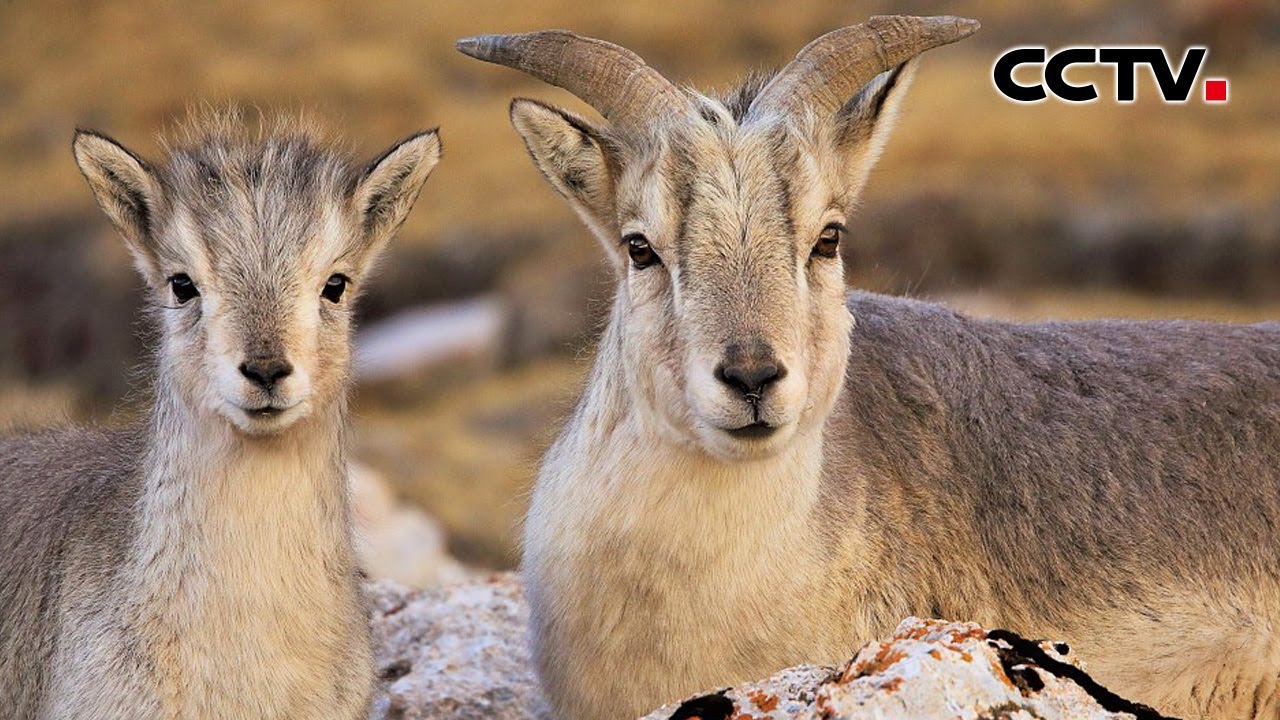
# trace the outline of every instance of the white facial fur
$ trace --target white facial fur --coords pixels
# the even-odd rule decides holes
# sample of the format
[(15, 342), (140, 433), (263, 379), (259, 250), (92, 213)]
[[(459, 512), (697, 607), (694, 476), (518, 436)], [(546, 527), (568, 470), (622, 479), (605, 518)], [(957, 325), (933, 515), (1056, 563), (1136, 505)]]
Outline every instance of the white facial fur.
[[(220, 257), (211, 253), (199, 230), (185, 213), (178, 215), (170, 245), (183, 256), (162, 272), (166, 277), (185, 272), (199, 290), (199, 296), (180, 304), (168, 283), (156, 294), (165, 329), (163, 357), (173, 359), (169, 368), (193, 408), (220, 415), (247, 434), (275, 433), (308, 416), (318, 404), (332, 402), (345, 382), (350, 362), (349, 339), (353, 286), (334, 302), (321, 297), (330, 277), (360, 278), (360, 271), (344, 253), (349, 238), (356, 233), (351, 210), (332, 200), (320, 211), (323, 221), (298, 228), (308, 239), (297, 244), (296, 251), (273, 256), (243, 248), (251, 256)], [(257, 351), (276, 355), (293, 369), (268, 390), (246, 377), (239, 368)]]
[(146, 281), (163, 335), (159, 369), (194, 413), (223, 420), (251, 436), (276, 434), (344, 397), (350, 362), (351, 304), (380, 250), (403, 221), (438, 158), (440, 147), (435, 131), (420, 133), (394, 146), (366, 168), (359, 168), (305, 129), (290, 126), (259, 137), (250, 135), (233, 116), (198, 125), (199, 134), (170, 149), (166, 164), (157, 170), (108, 138), (90, 132), (77, 135), (76, 157), (101, 205), (124, 236)]
[[(614, 322), (619, 325), (621, 361), (631, 375), (629, 389), (648, 426), (669, 442), (700, 450), (725, 462), (773, 457), (798, 434), (819, 433), (839, 390), (847, 358), (851, 319), (844, 302), (846, 290), (841, 256), (817, 253), (816, 245), (826, 229), (843, 226), (883, 145), (914, 67), (910, 65), (873, 81), (850, 110), (835, 117), (761, 117), (740, 125), (740, 116), (718, 100), (695, 95), (690, 112), (655, 123), (641, 134), (596, 127), (569, 113), (530, 101), (513, 103), (512, 118), (540, 169), (586, 221), (606, 247), (618, 279)], [(763, 366), (778, 370), (757, 388), (725, 370)], [(642, 267), (634, 263), (629, 242), (640, 236), (657, 259)], [(841, 244), (852, 241), (845, 232), (838, 231)]]

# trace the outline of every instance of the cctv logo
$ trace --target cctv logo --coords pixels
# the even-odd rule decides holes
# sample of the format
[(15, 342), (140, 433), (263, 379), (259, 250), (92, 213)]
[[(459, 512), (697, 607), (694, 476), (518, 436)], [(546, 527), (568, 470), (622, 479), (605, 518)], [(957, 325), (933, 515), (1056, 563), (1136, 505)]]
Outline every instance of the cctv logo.
[[(1073, 47), (1060, 50), (1046, 61), (1047, 52), (1045, 47), (1020, 47), (1005, 52), (993, 66), (993, 80), (1000, 93), (1017, 102), (1032, 103), (1044, 100), (1049, 93), (1065, 101), (1076, 103), (1090, 102), (1100, 97), (1094, 84), (1072, 85), (1063, 78), (1068, 67), (1082, 64), (1115, 66), (1116, 100), (1122, 103), (1135, 102), (1137, 90), (1137, 69), (1140, 64), (1149, 66), (1162, 96), (1166, 103), (1185, 103), (1195, 87), (1207, 50), (1203, 47), (1191, 47), (1185, 53), (1179, 69), (1175, 74), (1164, 48), (1154, 47), (1111, 47), (1105, 48)], [(1227, 103), (1227, 79), (1206, 79), (1203, 84), (1204, 102)], [(1015, 69), (1023, 65), (1043, 66), (1043, 82), (1032, 85), (1021, 85), (1012, 79)]]

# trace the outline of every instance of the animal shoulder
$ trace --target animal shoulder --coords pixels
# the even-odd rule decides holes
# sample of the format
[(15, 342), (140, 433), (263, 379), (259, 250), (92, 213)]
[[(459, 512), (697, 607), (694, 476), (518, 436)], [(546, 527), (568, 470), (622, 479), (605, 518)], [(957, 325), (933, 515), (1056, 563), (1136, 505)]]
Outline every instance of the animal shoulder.
[(10, 528), (16, 531), (23, 525), (48, 523), (52, 518), (78, 516), (97, 508), (103, 509), (123, 501), (140, 487), (139, 471), (145, 446), (140, 428), (130, 427), (108, 430), (78, 428), (52, 430), (14, 435), (0, 439), (0, 517), (10, 518)]

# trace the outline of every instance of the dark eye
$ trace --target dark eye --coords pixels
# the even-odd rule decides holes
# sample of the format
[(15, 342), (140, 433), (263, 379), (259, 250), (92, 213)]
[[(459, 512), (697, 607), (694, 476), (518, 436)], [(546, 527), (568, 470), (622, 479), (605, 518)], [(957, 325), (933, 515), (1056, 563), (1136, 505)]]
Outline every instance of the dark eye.
[(812, 255), (828, 258), (835, 258), (838, 254), (838, 248), (841, 238), (845, 232), (845, 227), (839, 223), (830, 223), (822, 230), (812, 250)]
[(348, 278), (341, 274), (334, 274), (328, 278), (321, 293), (323, 298), (333, 303), (338, 303), (344, 294), (349, 282)]
[(187, 274), (183, 273), (179, 273), (170, 277), (168, 281), (176, 301), (180, 304), (184, 304), (193, 298), (200, 295), (198, 288)]
[(643, 269), (661, 261), (645, 236), (639, 233), (627, 234), (623, 239), (627, 246), (630, 258), (637, 269)]

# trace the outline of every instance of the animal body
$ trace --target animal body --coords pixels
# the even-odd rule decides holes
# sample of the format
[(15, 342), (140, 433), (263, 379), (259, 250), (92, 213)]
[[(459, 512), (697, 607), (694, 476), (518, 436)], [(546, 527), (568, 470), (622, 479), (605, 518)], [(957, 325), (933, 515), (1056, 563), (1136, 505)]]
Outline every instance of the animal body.
[(561, 719), (600, 720), (637, 716), (660, 704), (805, 662), (839, 662), (910, 614), (971, 620), (1036, 636), (1066, 639), (1102, 683), (1163, 712), (1187, 717), (1276, 718), (1280, 711), (1280, 326), (1163, 322), (1013, 324), (969, 319), (932, 304), (847, 291), (840, 252), (848, 217), (887, 137), (920, 52), (972, 34), (974, 20), (893, 16), (835, 31), (814, 41), (777, 74), (753, 78), (721, 99), (677, 88), (628, 50), (561, 31), (463, 39), (461, 52), (524, 71), (576, 94), (605, 115), (604, 124), (528, 99), (512, 103), (511, 118), (539, 169), (600, 239), (617, 280), (611, 315), (580, 404), (543, 462), (526, 523), (523, 570), (532, 607), (532, 641), (541, 679)]
[(0, 714), (7, 718), (364, 718), (372, 689), (371, 647), (352, 549), (345, 460), (352, 304), (377, 255), (406, 216), (440, 153), (435, 131), (414, 135), (363, 167), (297, 123), (251, 132), (232, 112), (198, 120), (169, 144), (166, 162), (154, 166), (104, 135), (81, 130), (73, 143), (77, 162), (104, 211), (124, 237), (141, 274), (158, 338), (153, 367), (154, 402), (145, 421), (119, 429), (66, 429), (0, 439)]

